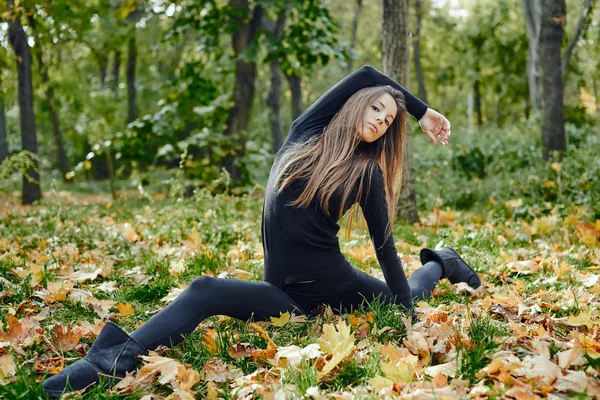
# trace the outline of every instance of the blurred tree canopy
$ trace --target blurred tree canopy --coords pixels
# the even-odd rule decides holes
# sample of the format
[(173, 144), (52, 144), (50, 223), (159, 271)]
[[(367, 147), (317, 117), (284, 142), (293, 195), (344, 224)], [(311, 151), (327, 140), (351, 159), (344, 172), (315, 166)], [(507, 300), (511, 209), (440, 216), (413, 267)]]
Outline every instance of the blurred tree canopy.
[[(382, 15), (380, 2), (329, 0), (175, 0), (90, 0), (17, 0), (0, 3), (0, 159), (21, 151), (18, 66), (22, 61), (9, 42), (9, 25), (20, 22), (31, 51), (31, 68), (38, 157), (42, 181), (66, 178), (71, 180), (125, 178), (150, 169), (186, 166), (186, 175), (200, 184), (215, 180), (224, 166), (241, 188), (266, 177), (281, 134), (273, 131), (279, 125), (286, 132), (294, 117), (346, 74), (349, 61), (356, 68), (368, 63), (381, 70)], [(426, 91), (428, 103), (451, 119), (454, 132), (489, 123), (502, 128), (522, 119), (540, 119), (531, 98), (528, 64), (530, 42), (525, 11), (522, 0), (413, 0), (408, 3), (411, 40), (419, 46), (410, 46), (410, 87), (415, 94)], [(590, 0), (567, 0), (562, 51), (570, 48), (564, 75), (564, 118), (567, 124), (588, 125), (598, 124), (600, 87), (600, 10)], [(284, 78), (272, 91), (278, 72)], [(283, 27), (279, 32), (275, 30), (277, 21)]]

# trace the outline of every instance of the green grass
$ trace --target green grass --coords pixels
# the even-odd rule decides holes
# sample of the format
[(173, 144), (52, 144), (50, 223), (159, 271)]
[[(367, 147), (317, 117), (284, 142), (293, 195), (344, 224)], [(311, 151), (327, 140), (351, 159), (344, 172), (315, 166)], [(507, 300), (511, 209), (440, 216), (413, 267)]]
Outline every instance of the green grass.
[[(461, 377), (470, 380), (473, 384), (477, 379), (476, 374), (484, 368), (490, 362), (490, 357), (502, 344), (502, 340), (510, 335), (510, 329), (486, 316), (482, 316), (474, 318), (470, 321), (470, 325), (467, 331), (468, 337), (471, 340), (467, 346), (460, 339), (458, 343), (459, 361), (458, 369)], [(458, 338), (461, 339), (461, 334)]]
[[(598, 309), (589, 299), (590, 289), (573, 279), (575, 273), (598, 273), (595, 262), (599, 250), (577, 231), (578, 224), (595, 224), (600, 217), (600, 160), (593, 149), (598, 147), (598, 138), (584, 129), (570, 134), (581, 138), (560, 163), (560, 170), (539, 160), (539, 140), (527, 133), (531, 126), (518, 124), (507, 130), (488, 129), (480, 132), (454, 134), (452, 147), (430, 146), (423, 137), (415, 137), (415, 165), (418, 203), (422, 220), (420, 224), (396, 223), (393, 233), (402, 255), (416, 259), (421, 247), (452, 246), (481, 274), (486, 286), (482, 293), (472, 295), (458, 294), (447, 281), (440, 282), (428, 305), (448, 314), (459, 340), (447, 347), (459, 353), (458, 376), (475, 386), (481, 378), (477, 375), (497, 349), (512, 350), (522, 358), (525, 344), (502, 347), (512, 336), (507, 319), (517, 310), (502, 314), (502, 309), (483, 309), (481, 303), (495, 295), (509, 298), (518, 280), (526, 284), (520, 295), (527, 307), (542, 301), (559, 307), (555, 310), (543, 309), (544, 318), (563, 318)], [(165, 196), (171, 184), (153, 182), (147, 196), (123, 190), (121, 199), (114, 202), (106, 195), (104, 184), (64, 187), (58, 182), (39, 205), (27, 208), (13, 206), (0, 219), (0, 299), (0, 329), (6, 331), (8, 314), (22, 319), (35, 316), (47, 308), (49, 317), (40, 321), (43, 336), (51, 340), (55, 323), (73, 326), (100, 318), (91, 305), (68, 300), (46, 304), (41, 294), (50, 282), (66, 279), (60, 274), (88, 266), (99, 267), (110, 261), (114, 269), (108, 276), (85, 282), (75, 282), (76, 288), (90, 290), (97, 299), (131, 304), (136, 312), (133, 316), (120, 316), (114, 311), (110, 318), (130, 332), (166, 305), (160, 301), (172, 289), (189, 283), (197, 276), (248, 271), (240, 278), (254, 280), (262, 279), (260, 224), (262, 200), (260, 190), (243, 196), (215, 195), (202, 189), (192, 196), (179, 198)], [(303, 360), (299, 367), (282, 369), (281, 385), (293, 388), (294, 397), (303, 397), (309, 387), (317, 386), (322, 393), (332, 394), (367, 386), (369, 379), (381, 374), (382, 355), (375, 349), (374, 344), (404, 347), (407, 330), (402, 319), (409, 317), (396, 306), (373, 301), (354, 311), (356, 317), (371, 315), (364, 358), (354, 355), (341, 362), (329, 378), (318, 382), (316, 360)], [(275, 368), (264, 360), (231, 358), (229, 347), (244, 342), (265, 350), (267, 342), (248, 322), (212, 317), (202, 325), (216, 329), (218, 347), (214, 354), (203, 341), (201, 328), (165, 354), (202, 371), (207, 360), (216, 357), (248, 374), (260, 368)], [(19, 365), (16, 375), (0, 386), (0, 399), (41, 399), (41, 375), (34, 372), (36, 359), (55, 356), (44, 339), (21, 349), (26, 356), (4, 347)], [(303, 347), (318, 341), (325, 323), (336, 323), (337, 317), (328, 311), (319, 316), (280, 327), (261, 325), (278, 346), (297, 345)], [(371, 246), (367, 228), (356, 223), (349, 236), (339, 235), (343, 251)], [(166, 396), (173, 390), (154, 384), (143, 392), (117, 396), (102, 388), (95, 388), (87, 398), (110, 399), (138, 399), (151, 392)], [(538, 273), (523, 275), (509, 269), (507, 261), (530, 260), (543, 259), (544, 265)], [(346, 257), (356, 268), (375, 274), (379, 267), (375, 258), (360, 262), (358, 257)], [(447, 208), (456, 213), (453, 221), (436, 225), (428, 215)], [(19, 277), (15, 271), (40, 265), (45, 271), (37, 285), (33, 276)], [(555, 339), (567, 342), (573, 330), (555, 323), (551, 333)], [(540, 325), (526, 313), (513, 322), (534, 331)], [(221, 398), (235, 398), (233, 382), (217, 384)], [(533, 232), (531, 227), (552, 215), (557, 223), (542, 232)], [(422, 329), (425, 336), (432, 332), (425, 317), (418, 314), (412, 329)], [(571, 268), (555, 282), (546, 281), (555, 276), (554, 267), (564, 263)], [(140, 237), (137, 241), (128, 240), (121, 230), (127, 222)], [(486, 376), (491, 398), (502, 398), (503, 392)], [(95, 285), (115, 281), (119, 290), (103, 293)], [(584, 365), (574, 369), (598, 368), (598, 360), (587, 356)], [(196, 385), (198, 398), (206, 397), (206, 381)], [(183, 260), (184, 271), (176, 274), (171, 270), (173, 263)], [(549, 348), (553, 361), (567, 344)], [(465, 325), (467, 304), (476, 316)], [(83, 348), (89, 348), (94, 340), (82, 339)], [(429, 362), (433, 365), (444, 356), (439, 354)], [(378, 398), (371, 391), (360, 398)], [(585, 328), (578, 328), (578, 334), (589, 334)], [(557, 186), (541, 187), (550, 180)], [(72, 197), (58, 192), (67, 189)], [(73, 350), (66, 356), (78, 357)], [(170, 177), (161, 172), (160, 180)]]

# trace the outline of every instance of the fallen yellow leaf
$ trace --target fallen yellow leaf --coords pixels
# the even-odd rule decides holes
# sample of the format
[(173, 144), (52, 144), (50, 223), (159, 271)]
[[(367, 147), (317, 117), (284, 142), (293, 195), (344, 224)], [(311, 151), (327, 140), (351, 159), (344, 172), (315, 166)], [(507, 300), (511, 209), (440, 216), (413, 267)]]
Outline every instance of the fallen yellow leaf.
[(282, 327), (287, 324), (290, 319), (290, 314), (289, 312), (281, 313), (280, 311), (280, 317), (270, 317), (271, 322), (273, 326), (280, 327)]
[(135, 314), (134, 309), (132, 305), (128, 303), (119, 303), (114, 306), (117, 310), (118, 308), (119, 315), (123, 317), (130, 316), (131, 316)]
[(350, 328), (344, 320), (340, 320), (335, 328), (332, 324), (324, 324), (322, 336), (319, 339), (319, 344), (322, 350), (326, 353), (333, 355), (333, 357), (325, 364), (323, 368), (317, 376), (318, 381), (322, 379), (340, 363), (352, 350), (354, 346), (355, 339), (354, 335), (350, 333)]
[(202, 335), (202, 340), (205, 345), (211, 354), (215, 354), (216, 353), (218, 349), (217, 338), (217, 334), (216, 330), (212, 329), (207, 329)]

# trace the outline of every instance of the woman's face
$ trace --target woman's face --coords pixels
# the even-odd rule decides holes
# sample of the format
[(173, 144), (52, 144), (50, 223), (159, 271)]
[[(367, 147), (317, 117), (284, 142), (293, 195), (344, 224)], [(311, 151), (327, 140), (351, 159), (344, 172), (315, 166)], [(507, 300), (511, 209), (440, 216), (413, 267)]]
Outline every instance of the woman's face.
[(369, 105), (366, 111), (364, 120), (361, 127), (362, 131), (361, 140), (370, 143), (378, 139), (383, 136), (396, 117), (397, 111), (397, 106), (393, 97), (389, 93), (384, 93), (377, 99), (373, 103)]

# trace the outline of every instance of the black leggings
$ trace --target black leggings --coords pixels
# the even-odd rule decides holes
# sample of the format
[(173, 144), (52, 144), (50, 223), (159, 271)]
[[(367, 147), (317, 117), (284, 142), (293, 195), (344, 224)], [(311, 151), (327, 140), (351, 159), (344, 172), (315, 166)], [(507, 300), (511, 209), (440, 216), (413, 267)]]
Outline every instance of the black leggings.
[[(273, 316), (277, 317), (283, 312), (310, 315), (311, 311), (322, 304), (329, 305), (338, 313), (348, 312), (359, 307), (366, 301), (371, 301), (376, 298), (385, 303), (393, 302), (392, 295), (386, 283), (354, 268), (351, 275), (340, 281), (317, 281), (313, 283), (297, 283), (285, 286), (283, 290), (267, 282), (242, 281), (202, 276), (194, 279), (188, 287), (175, 301), (155, 315), (130, 335), (148, 350), (152, 350), (161, 345), (170, 346), (181, 342), (185, 336), (193, 332), (200, 322), (213, 315), (224, 315), (243, 320), (265, 320)], [(438, 263), (429, 262), (412, 273), (408, 280), (413, 299), (428, 299), (442, 275), (442, 268)]]

